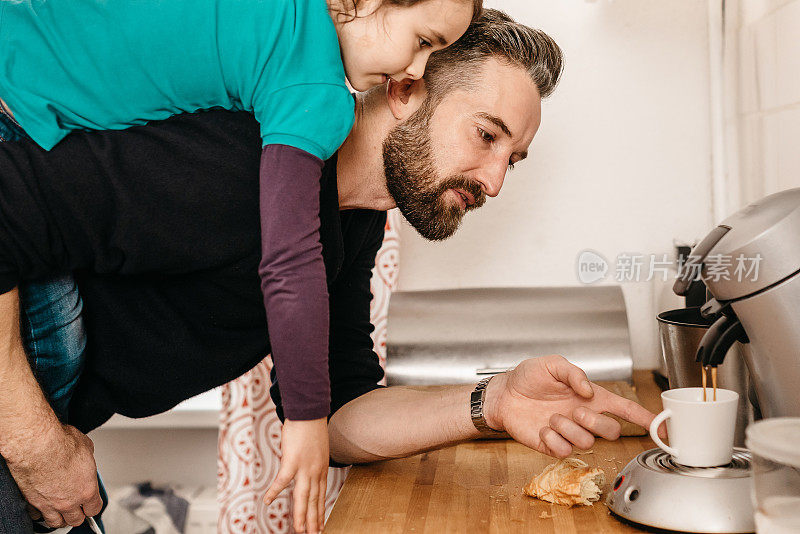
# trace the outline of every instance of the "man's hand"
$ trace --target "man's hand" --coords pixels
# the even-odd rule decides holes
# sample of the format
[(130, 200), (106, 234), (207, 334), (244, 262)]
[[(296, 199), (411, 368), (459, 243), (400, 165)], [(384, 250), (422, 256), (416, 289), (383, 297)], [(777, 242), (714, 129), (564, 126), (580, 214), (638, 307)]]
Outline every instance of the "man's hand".
[(504, 430), (517, 441), (542, 453), (561, 458), (568, 456), (572, 451), (573, 446), (584, 450), (593, 447), (595, 435), (611, 440), (617, 439), (620, 434), (620, 424), (602, 413), (607, 412), (647, 428), (655, 415), (633, 401), (616, 395), (589, 381), (584, 372), (560, 356), (553, 355), (526, 360), (511, 371), (494, 377), (487, 386), (485, 412), (488, 425), (496, 430)]
[(0, 391), (0, 453), (6, 461), (10, 472), (28, 503), (41, 512), (49, 527), (79, 526), (87, 516), (93, 516), (100, 512), (102, 505), (98, 487), (92, 441), (73, 427), (62, 425), (49, 405), (33, 375), (23, 346), (19, 328), (19, 304), (18, 293), (15, 289), (0, 295), (0, 384), (4, 384)]
[(49, 527), (80, 526), (87, 516), (91, 517), (100, 513), (103, 504), (99, 493), (93, 444), (90, 438), (71, 426), (63, 425), (52, 429), (49, 433), (27, 441), (29, 448), (6, 458), (9, 469), (27, 502), (41, 514)]
[(314, 533), (321, 532), (325, 514), (325, 501), (329, 460), (329, 444), (327, 418), (305, 421), (294, 421), (286, 420), (283, 426), (281, 446), (282, 454), (280, 468), (276, 478), (268, 489), (263, 501), (269, 505), (294, 478), (295, 484), (293, 493), (294, 507), (293, 516), (294, 530), (299, 533), (304, 532)]

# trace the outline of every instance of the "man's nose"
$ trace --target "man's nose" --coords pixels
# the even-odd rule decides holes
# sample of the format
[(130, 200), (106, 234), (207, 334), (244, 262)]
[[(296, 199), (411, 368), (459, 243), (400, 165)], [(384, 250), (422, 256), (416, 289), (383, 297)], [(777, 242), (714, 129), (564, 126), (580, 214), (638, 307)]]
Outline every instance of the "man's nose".
[(428, 58), (430, 54), (425, 52), (419, 52), (414, 55), (412, 63), (407, 66), (405, 72), (408, 77), (415, 80), (421, 79), (424, 73)]
[(495, 197), (499, 194), (503, 184), (507, 168), (507, 166), (504, 161), (503, 165), (494, 165), (488, 168), (483, 172), (478, 180), (481, 184), (484, 193), (490, 197)]

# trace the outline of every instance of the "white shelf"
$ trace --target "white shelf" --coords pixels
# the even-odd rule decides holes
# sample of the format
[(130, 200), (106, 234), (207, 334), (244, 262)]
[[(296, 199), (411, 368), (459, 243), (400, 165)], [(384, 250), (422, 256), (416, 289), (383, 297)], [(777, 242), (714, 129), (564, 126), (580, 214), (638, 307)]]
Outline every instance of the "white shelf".
[(102, 427), (109, 429), (142, 429), (159, 428), (163, 429), (176, 428), (219, 428), (219, 414), (221, 407), (220, 389), (217, 388), (184, 401), (168, 412), (145, 418), (135, 419), (116, 414)]

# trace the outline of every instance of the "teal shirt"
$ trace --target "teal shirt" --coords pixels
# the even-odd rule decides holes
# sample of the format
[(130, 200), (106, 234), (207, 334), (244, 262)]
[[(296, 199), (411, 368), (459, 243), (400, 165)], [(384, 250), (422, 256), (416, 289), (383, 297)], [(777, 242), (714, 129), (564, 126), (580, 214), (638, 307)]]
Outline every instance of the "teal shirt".
[(347, 136), (354, 120), (354, 103), (345, 82), (336, 32), (324, 0), (0, 0), (0, 99), (4, 100), (25, 132), (48, 151), (73, 129), (118, 129), (187, 112), (216, 107), (252, 111), (260, 124), (263, 144), (286, 144), (303, 150), (327, 160)]

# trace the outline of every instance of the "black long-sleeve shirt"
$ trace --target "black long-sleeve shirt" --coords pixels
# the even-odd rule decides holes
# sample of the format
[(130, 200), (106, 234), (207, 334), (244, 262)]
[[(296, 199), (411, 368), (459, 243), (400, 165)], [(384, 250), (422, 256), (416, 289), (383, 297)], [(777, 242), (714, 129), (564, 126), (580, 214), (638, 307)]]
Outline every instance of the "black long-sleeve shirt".
[[(70, 421), (86, 432), (117, 412), (136, 418), (162, 412), (187, 398), (235, 378), (258, 363), (271, 350), (258, 274), (260, 247), (258, 191), (260, 144), (257, 122), (244, 112), (211, 111), (177, 117), (126, 131), (75, 132), (48, 153), (27, 142), (0, 144), (0, 291), (6, 291), (18, 283), (74, 270), (83, 299), (88, 342), (86, 367), (70, 408)], [(375, 388), (382, 375), (369, 335), (370, 271), (383, 236), (386, 213), (368, 210), (338, 211), (335, 156), (324, 166), (320, 197), (321, 242), (330, 298), (329, 364), (332, 400), (331, 413), (356, 396)], [(277, 383), (271, 392), (282, 415)]]

